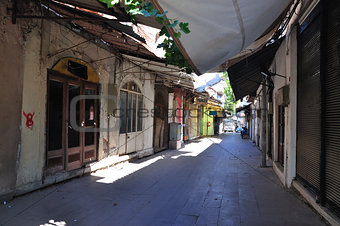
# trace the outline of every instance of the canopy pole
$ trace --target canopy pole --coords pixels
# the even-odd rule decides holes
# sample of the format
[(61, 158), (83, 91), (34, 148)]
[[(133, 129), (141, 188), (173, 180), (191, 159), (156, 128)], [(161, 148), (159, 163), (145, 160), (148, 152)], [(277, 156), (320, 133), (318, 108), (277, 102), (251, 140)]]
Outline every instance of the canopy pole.
[(266, 108), (267, 102), (267, 76), (264, 75), (263, 77), (264, 79), (262, 87), (262, 101), (261, 120), (262, 124), (261, 139), (261, 144), (262, 158), (262, 162), (261, 167), (266, 167), (266, 128), (267, 124), (266, 121), (267, 106)]

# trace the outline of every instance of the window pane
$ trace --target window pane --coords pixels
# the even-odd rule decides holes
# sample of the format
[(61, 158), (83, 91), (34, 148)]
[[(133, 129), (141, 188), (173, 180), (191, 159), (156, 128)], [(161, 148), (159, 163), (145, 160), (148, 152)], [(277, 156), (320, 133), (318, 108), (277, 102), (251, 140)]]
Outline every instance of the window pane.
[(132, 104), (132, 94), (130, 93), (128, 93), (128, 102), (127, 117), (127, 124), (128, 128), (127, 131), (128, 133), (132, 131), (132, 109), (133, 111)]
[(85, 146), (94, 145), (95, 141), (95, 136), (94, 132), (86, 132), (85, 135)]
[[(96, 118), (95, 111), (95, 100), (93, 99), (85, 99), (85, 127), (88, 128), (93, 128), (95, 127), (94, 122), (95, 124), (95, 116)], [(95, 144), (95, 136), (94, 132), (85, 132), (85, 146), (91, 145)], [(95, 90), (87, 89), (85, 89), (85, 95), (95, 95)]]
[(48, 150), (54, 150), (61, 149), (62, 147), (62, 137), (63, 103), (63, 83), (55, 81), (50, 81), (49, 94), (48, 107), (49, 105), (48, 118), (48, 126), (49, 130), (48, 137)]
[(120, 114), (120, 133), (126, 133), (126, 123), (127, 125), (126, 118), (126, 103), (127, 93), (122, 91), (120, 93), (120, 110), (119, 108)]
[(138, 95), (138, 112), (137, 127), (137, 131), (142, 131), (143, 114), (143, 97), (142, 95)]
[(139, 88), (134, 82), (129, 82), (125, 84), (124, 85), (122, 88), (125, 89), (136, 92), (141, 93), (140, 89)]
[(132, 132), (136, 132), (136, 125), (137, 109), (136, 105), (137, 103), (137, 96), (136, 94), (132, 94), (133, 101), (132, 110)]
[[(68, 129), (68, 146), (69, 148), (76, 147), (80, 146), (80, 135), (79, 131), (75, 130), (70, 126)], [(80, 95), (80, 88), (79, 86), (69, 85), (69, 117), (71, 121), (71, 114), (74, 114), (74, 112), (71, 112), (70, 106), (72, 99)], [(79, 100), (76, 104), (76, 113), (75, 111), (76, 117), (76, 123), (79, 127), (80, 125), (80, 102)]]
[[(94, 126), (95, 118), (95, 100), (93, 99), (87, 99), (86, 97), (85, 102), (85, 126)], [(85, 89), (85, 95), (95, 95), (95, 90)]]

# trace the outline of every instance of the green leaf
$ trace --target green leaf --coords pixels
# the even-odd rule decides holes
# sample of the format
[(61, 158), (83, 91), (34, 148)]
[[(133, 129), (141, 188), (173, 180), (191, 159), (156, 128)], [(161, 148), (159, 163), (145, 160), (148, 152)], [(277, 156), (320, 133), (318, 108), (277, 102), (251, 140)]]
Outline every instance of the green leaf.
[(167, 25), (167, 26), (171, 28), (175, 27), (178, 23), (180, 21), (176, 20), (171, 24), (171, 23)]
[(120, 0), (100, 0), (101, 2), (106, 3), (108, 8), (110, 8), (114, 6), (114, 5), (119, 3)]
[(113, 5), (118, 4), (120, 0), (112, 0), (111, 3)]
[(143, 9), (142, 8), (141, 12), (143, 16), (148, 17), (152, 16), (147, 10)]
[(162, 14), (158, 13), (160, 14), (156, 14), (156, 17), (165, 17), (165, 15), (169, 12), (167, 11), (166, 11)]
[(167, 30), (165, 26), (163, 26), (159, 34), (160, 36), (165, 35), (166, 37), (170, 37), (170, 35)]
[(144, 6), (145, 9), (154, 8), (153, 4), (150, 2), (149, 3), (145, 3)]
[(185, 69), (187, 74), (191, 74), (192, 73), (192, 69), (190, 67), (186, 67)]
[[(131, 21), (136, 21), (136, 15), (141, 14), (146, 17), (150, 17), (154, 16), (155, 20), (159, 23), (163, 25), (162, 29), (159, 33), (160, 36), (164, 36), (166, 37), (162, 43), (157, 46), (157, 48), (162, 48), (165, 52), (165, 65), (175, 65), (183, 69), (188, 73), (192, 73), (192, 69), (183, 56), (181, 52), (168, 32), (167, 27), (174, 28), (179, 24), (180, 32), (175, 30), (174, 34), (174, 38), (181, 38), (182, 32), (186, 34), (190, 33), (190, 29), (188, 27), (188, 23), (179, 22), (178, 20), (170, 19), (166, 17), (167, 11), (161, 13), (156, 9), (152, 3), (147, 0), (124, 0), (126, 7), (126, 13), (131, 15)], [(106, 7), (112, 7), (120, 2), (123, 2), (123, 0), (98, 0), (108, 5)]]
[(164, 48), (166, 45), (164, 43), (160, 43), (157, 47), (158, 48)]
[(176, 38), (181, 38), (181, 33), (179, 32), (174, 32), (175, 39)]
[(164, 18), (162, 17), (157, 17), (155, 18), (158, 23), (163, 24), (164, 24)]
[(143, 14), (140, 10), (136, 8), (137, 9), (133, 9), (129, 10), (129, 12), (131, 15), (135, 15), (139, 14), (143, 15)]
[(190, 24), (186, 23), (181, 22), (180, 24), (179, 22), (179, 26), (182, 31), (186, 34), (190, 33), (191, 32), (189, 28), (188, 29), (188, 25)]

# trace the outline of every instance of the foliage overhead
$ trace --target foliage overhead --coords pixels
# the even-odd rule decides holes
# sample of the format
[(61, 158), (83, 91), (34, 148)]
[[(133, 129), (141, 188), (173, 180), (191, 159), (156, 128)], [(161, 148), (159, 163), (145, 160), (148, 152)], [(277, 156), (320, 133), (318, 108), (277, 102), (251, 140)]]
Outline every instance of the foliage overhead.
[(233, 113), (231, 114), (235, 113), (236, 104), (237, 102), (234, 95), (228, 76), (228, 74), (227, 72), (223, 72), (224, 79), (227, 85), (227, 86), (224, 90), (224, 92), (226, 96), (225, 109), (229, 111), (227, 112)]
[(162, 48), (165, 52), (165, 56), (166, 64), (175, 65), (181, 68), (185, 69), (186, 73), (191, 74), (192, 70), (190, 66), (184, 57), (172, 38), (168, 32), (167, 27), (174, 29), (174, 34), (175, 38), (181, 38), (182, 33), (186, 34), (190, 33), (189, 24), (184, 22), (181, 22), (176, 19), (170, 19), (166, 17), (167, 11), (163, 13), (156, 9), (152, 3), (145, 0), (100, 0), (101, 2), (106, 3), (108, 8), (112, 7), (120, 2), (124, 3), (126, 7), (126, 13), (130, 15), (133, 21), (136, 21), (136, 15), (142, 15), (145, 17), (150, 17), (154, 16), (157, 22), (163, 25), (159, 35), (165, 37), (164, 41), (158, 45), (158, 48)]

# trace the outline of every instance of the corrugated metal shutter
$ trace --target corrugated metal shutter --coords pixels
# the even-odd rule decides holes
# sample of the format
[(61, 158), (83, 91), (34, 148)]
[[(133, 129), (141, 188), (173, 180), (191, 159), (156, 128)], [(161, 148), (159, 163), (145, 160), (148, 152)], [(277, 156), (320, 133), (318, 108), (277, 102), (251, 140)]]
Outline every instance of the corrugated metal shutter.
[(340, 1), (328, 1), (326, 20), (327, 20), (326, 35), (326, 46), (327, 52), (324, 83), (325, 97), (325, 103), (324, 116), (325, 123), (324, 127), (325, 135), (325, 189), (326, 206), (339, 216), (340, 216), (340, 143)]
[(321, 122), (321, 100), (320, 69), (320, 16), (317, 11), (316, 8), (307, 20), (300, 27), (298, 38), (298, 86), (297, 139), (297, 179), (307, 186), (309, 190), (316, 194), (319, 192), (320, 176), (320, 164), (321, 134), (320, 130)]

